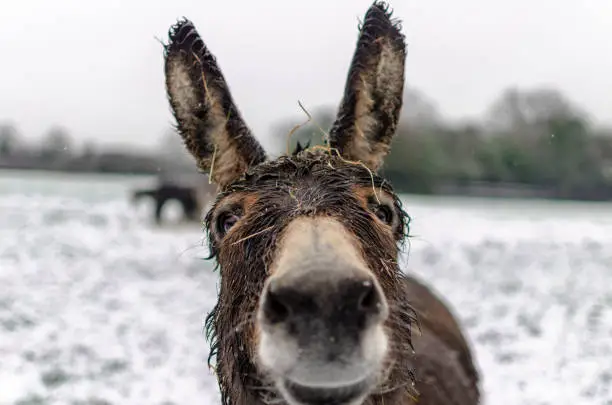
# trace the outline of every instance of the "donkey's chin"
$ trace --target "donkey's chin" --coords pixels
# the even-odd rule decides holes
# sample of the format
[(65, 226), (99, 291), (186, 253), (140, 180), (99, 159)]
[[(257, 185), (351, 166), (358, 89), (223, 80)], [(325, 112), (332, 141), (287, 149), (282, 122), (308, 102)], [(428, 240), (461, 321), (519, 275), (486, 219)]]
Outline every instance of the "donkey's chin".
[(370, 377), (363, 380), (344, 385), (335, 385), (313, 386), (296, 383), (288, 379), (283, 380), (277, 384), (279, 390), (283, 395), (286, 401), (293, 405), (337, 404), (338, 405), (357, 405), (362, 403), (374, 385), (377, 379)]
[(382, 375), (388, 350), (388, 340), (382, 326), (376, 326), (366, 332), (358, 344), (348, 338), (346, 343), (332, 346), (340, 348), (341, 353), (324, 344), (322, 339), (317, 342), (311, 342), (305, 347), (298, 345), (295, 339), (290, 339), (284, 332), (261, 332), (258, 348), (259, 363), (265, 370), (286, 402), (291, 405), (317, 405), (322, 404), (345, 405), (359, 405), (376, 388)]

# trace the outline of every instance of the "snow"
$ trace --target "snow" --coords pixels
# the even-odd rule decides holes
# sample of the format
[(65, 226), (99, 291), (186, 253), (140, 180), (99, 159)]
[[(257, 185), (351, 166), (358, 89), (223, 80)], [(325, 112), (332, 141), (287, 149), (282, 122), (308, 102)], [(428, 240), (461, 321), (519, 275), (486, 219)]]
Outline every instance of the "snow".
[[(209, 404), (217, 404), (219, 396), (215, 378), (207, 368), (208, 345), (202, 332), (202, 321), (216, 300), (217, 276), (207, 260), (200, 226), (174, 225), (159, 229), (151, 225), (146, 209), (131, 206), (126, 195), (135, 182), (128, 178), (12, 174), (0, 176), (0, 404)], [(439, 291), (463, 322), (481, 371), (486, 404), (612, 404), (612, 205), (599, 204), (414, 197), (405, 196), (405, 207), (413, 218), (407, 267)]]

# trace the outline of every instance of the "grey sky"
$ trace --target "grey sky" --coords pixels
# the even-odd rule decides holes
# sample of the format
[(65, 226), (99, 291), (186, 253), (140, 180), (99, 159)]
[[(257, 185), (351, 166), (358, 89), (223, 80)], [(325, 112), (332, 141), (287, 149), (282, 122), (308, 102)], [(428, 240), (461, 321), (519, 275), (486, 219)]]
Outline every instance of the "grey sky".
[[(12, 120), (29, 139), (40, 136), (51, 124), (62, 124), (79, 140), (91, 138), (101, 142), (157, 147), (160, 137), (171, 121), (163, 86), (162, 47), (154, 38), (166, 39), (167, 28), (181, 15), (192, 19), (222, 68), (241, 111), (258, 137), (268, 146), (267, 132), (277, 119), (293, 115), (301, 121), (298, 99), (310, 108), (337, 104), (342, 92), (344, 79), (356, 40), (357, 22), (372, 0), (316, 0), (298, 1), (276, 0), (225, 0), (221, 1), (193, 0), (87, 0), (5, 0), (0, 7), (0, 121)], [(442, 113), (452, 118), (477, 115), (508, 85), (555, 85), (605, 123), (612, 123), (612, 22), (612, 0), (395, 0), (390, 3), (402, 21), (408, 41), (407, 82), (435, 100)]]

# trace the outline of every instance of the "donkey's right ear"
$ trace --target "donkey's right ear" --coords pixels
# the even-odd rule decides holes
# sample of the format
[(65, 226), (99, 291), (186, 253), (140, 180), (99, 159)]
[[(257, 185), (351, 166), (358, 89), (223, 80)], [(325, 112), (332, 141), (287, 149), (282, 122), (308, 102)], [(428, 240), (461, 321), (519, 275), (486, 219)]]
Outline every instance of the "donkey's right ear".
[(253, 136), (241, 117), (232, 99), (229, 89), (213, 55), (208, 50), (191, 21), (181, 20), (169, 30), (169, 42), (165, 47), (165, 66), (166, 88), (170, 104), (177, 122), (177, 128), (188, 150), (194, 157), (200, 169), (210, 173), (210, 179), (222, 188), (240, 178), (250, 167), (266, 160), (265, 152)]

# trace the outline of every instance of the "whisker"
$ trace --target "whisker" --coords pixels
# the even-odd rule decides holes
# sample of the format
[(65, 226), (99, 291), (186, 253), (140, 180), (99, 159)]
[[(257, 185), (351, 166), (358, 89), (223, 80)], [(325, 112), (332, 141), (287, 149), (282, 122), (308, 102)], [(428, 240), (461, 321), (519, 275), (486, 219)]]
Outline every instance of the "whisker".
[(232, 245), (240, 244), (241, 243), (247, 240), (264, 233), (273, 229), (274, 227), (275, 226), (270, 226), (268, 227), (263, 229), (259, 231), (240, 239), (237, 241), (232, 243)]
[(408, 381), (410, 382), (406, 382), (392, 386), (388, 387), (382, 386), (381, 389), (374, 391), (373, 394), (378, 395), (383, 395), (397, 390), (401, 388), (408, 387), (414, 387), (415, 385), (416, 384), (412, 381)]

